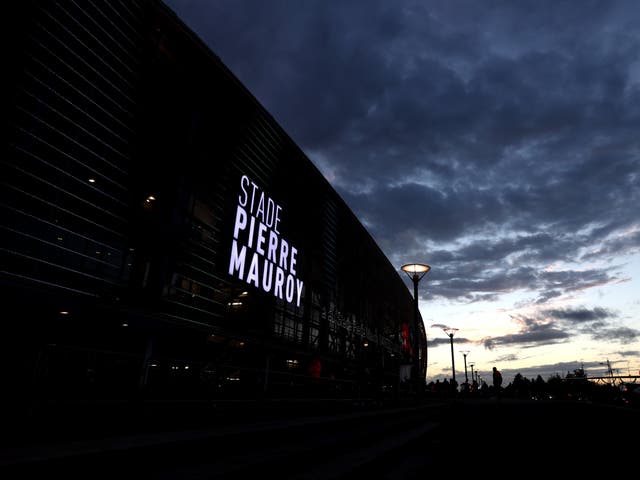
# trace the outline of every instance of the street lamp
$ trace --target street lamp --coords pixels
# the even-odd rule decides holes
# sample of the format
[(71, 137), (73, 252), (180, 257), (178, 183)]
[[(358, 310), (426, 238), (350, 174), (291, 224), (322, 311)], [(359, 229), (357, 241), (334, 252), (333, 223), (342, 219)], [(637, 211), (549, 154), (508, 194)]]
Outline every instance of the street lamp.
[(466, 357), (469, 352), (468, 350), (467, 350), (463, 351), (460, 352), (462, 353), (464, 358), (465, 376), (465, 383), (468, 385), (467, 365)]
[(444, 332), (449, 336), (451, 345), (452, 370), (453, 378), (453, 382), (455, 386), (456, 381), (455, 374), (455, 364), (454, 357), (453, 342), (453, 338), (454, 334), (459, 330), (456, 328), (448, 327), (444, 327), (446, 328), (443, 328)]
[[(431, 267), (425, 264), (414, 263), (412, 264), (404, 264), (401, 268), (412, 280), (414, 288), (414, 359), (413, 378), (416, 383), (420, 380), (420, 372), (421, 372), (419, 355), (420, 345), (420, 340), (418, 324), (420, 316), (419, 313), (418, 286), (419, 281), (430, 271)], [(424, 374), (422, 381), (426, 379), (427, 354), (426, 333), (425, 334), (425, 343)]]
[(469, 365), (471, 369), (472, 384), (473, 383), (475, 382), (474, 372), (473, 368), (475, 364), (474, 362), (470, 362)]

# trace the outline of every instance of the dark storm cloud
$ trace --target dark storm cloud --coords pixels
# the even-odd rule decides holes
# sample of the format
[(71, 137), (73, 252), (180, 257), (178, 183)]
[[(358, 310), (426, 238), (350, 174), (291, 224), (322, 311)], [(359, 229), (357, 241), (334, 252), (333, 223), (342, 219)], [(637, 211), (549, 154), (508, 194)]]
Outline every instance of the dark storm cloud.
[[(589, 262), (639, 252), (640, 241), (640, 69), (640, 2), (628, 1), (553, 2), (547, 1), (339, 1), (173, 1), (168, 4), (204, 39), (326, 175), (396, 266), (422, 258), (432, 266), (428, 288), (420, 294), (468, 302), (496, 299), (503, 293), (519, 290), (531, 292), (533, 302), (544, 303), (566, 293), (623, 280), (618, 263), (607, 268), (545, 271), (553, 262)], [(562, 335), (550, 328), (492, 341), (510, 343), (564, 340)]]
[(640, 351), (636, 350), (629, 350), (625, 351), (622, 351), (618, 352), (621, 356), (626, 357), (635, 357), (639, 355), (640, 355)]
[(558, 343), (565, 342), (571, 338), (570, 332), (557, 328), (553, 325), (548, 323), (532, 323), (526, 328), (517, 333), (496, 337), (485, 338), (481, 341), (485, 348), (491, 350), (499, 346), (516, 346), (519, 348), (529, 348)]
[(615, 343), (627, 344), (635, 342), (640, 336), (640, 332), (639, 330), (626, 327), (619, 327), (617, 328), (612, 328), (600, 329), (593, 332), (592, 336), (594, 340)]
[(481, 342), (486, 349), (492, 350), (499, 346), (517, 346), (520, 350), (544, 345), (566, 342), (579, 335), (587, 335), (600, 342), (625, 344), (634, 343), (640, 336), (639, 330), (617, 325), (618, 313), (609, 309), (598, 307), (592, 309), (582, 307), (574, 308), (540, 310), (536, 316), (511, 315), (511, 319), (519, 325), (518, 333), (494, 337), (483, 338)]
[[(514, 291), (533, 291), (537, 296), (535, 302), (540, 304), (564, 294), (608, 284), (623, 280), (616, 272), (614, 267), (607, 271), (601, 269), (545, 271), (535, 266), (536, 262), (544, 264), (559, 258), (546, 250), (550, 246), (543, 243), (543, 238), (499, 241), (479, 241), (468, 247), (443, 254), (436, 252), (431, 256), (433, 265), (442, 266), (429, 272), (429, 282), (420, 293), (426, 299), (436, 296), (466, 302), (471, 302), (490, 299), (496, 295)], [(558, 240), (555, 245), (562, 245), (563, 241)]]
[(561, 320), (565, 320), (571, 323), (582, 324), (586, 322), (591, 322), (618, 317), (617, 313), (605, 308), (600, 308), (599, 307), (592, 309), (585, 308), (563, 309), (554, 309), (541, 312), (553, 318)]
[(640, 230), (637, 231), (619, 238), (612, 239), (602, 246), (602, 248), (589, 254), (584, 255), (583, 259), (586, 260), (595, 259), (603, 255), (613, 255), (620, 252), (637, 250), (640, 243)]

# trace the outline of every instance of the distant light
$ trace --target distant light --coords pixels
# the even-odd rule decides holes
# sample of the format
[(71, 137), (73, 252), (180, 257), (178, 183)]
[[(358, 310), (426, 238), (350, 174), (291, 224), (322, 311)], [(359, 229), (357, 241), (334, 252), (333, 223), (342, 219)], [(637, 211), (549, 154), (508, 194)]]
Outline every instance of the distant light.
[(238, 306), (242, 305), (242, 302), (236, 301), (234, 302), (229, 302), (228, 305), (231, 306)]
[(62, 315), (68, 315), (69, 313), (69, 311), (60, 311), (59, 314)]
[(156, 200), (156, 199), (153, 195), (149, 195), (146, 200), (146, 202), (151, 202)]
[(285, 362), (288, 368), (294, 368), (298, 366), (299, 364), (299, 360), (295, 359), (286, 359)]
[(62, 236), (58, 236), (57, 239), (58, 241), (62, 241), (63, 239), (63, 237)]
[(122, 325), (120, 326), (124, 327), (128, 327), (129, 326), (128, 323), (122, 323)]
[(93, 178), (89, 178), (88, 181), (90, 183), (94, 183), (97, 181)]

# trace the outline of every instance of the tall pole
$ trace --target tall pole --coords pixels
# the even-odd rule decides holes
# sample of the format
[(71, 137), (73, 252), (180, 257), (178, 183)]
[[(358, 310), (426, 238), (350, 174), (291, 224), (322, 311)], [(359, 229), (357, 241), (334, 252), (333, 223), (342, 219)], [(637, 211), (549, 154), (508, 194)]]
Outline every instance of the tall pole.
[(451, 348), (452, 368), (452, 377), (454, 385), (455, 385), (456, 381), (455, 372), (455, 362), (454, 358), (453, 339), (455, 332), (459, 329), (450, 327), (447, 327), (443, 329), (450, 339)]
[(464, 359), (465, 377), (465, 382), (468, 386), (469, 381), (468, 383), (467, 365), (467, 360), (466, 362), (467, 354), (470, 352), (468, 351), (464, 351), (460, 352), (463, 354)]
[(418, 283), (426, 273), (430, 271), (431, 267), (429, 265), (413, 263), (415, 264), (404, 264), (401, 268), (412, 280), (414, 288), (414, 312), (413, 316), (414, 332), (414, 343), (413, 348), (414, 352), (413, 361), (412, 378), (417, 386), (425, 381), (426, 377), (427, 354), (426, 333), (425, 338), (424, 362), (425, 366), (424, 375), (422, 373), (420, 354), (420, 338), (421, 330), (419, 327), (420, 320), (418, 290)]
[(469, 363), (471, 370), (472, 383), (476, 382), (475, 381), (474, 373), (474, 369), (473, 368), (475, 364), (474, 362), (471, 362)]
[(453, 347), (453, 333), (452, 333), (448, 336), (450, 336), (451, 349), (452, 367), (452, 376), (454, 384), (456, 383), (455, 368), (454, 352)]
[(420, 338), (418, 325), (419, 317), (418, 285), (420, 278), (417, 273), (414, 273), (412, 279), (414, 287), (414, 373), (414, 379), (419, 382), (420, 372), (421, 371), (420, 364), (420, 357), (419, 353), (420, 349)]

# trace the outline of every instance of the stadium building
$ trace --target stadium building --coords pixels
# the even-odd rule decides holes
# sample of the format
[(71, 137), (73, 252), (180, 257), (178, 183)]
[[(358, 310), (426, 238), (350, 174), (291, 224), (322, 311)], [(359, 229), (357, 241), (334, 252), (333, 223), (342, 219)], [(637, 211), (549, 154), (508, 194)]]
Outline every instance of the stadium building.
[[(325, 397), (348, 398), (402, 392), (405, 367), (418, 357), (424, 379), (427, 342), (421, 318), (415, 329), (413, 299), (401, 276), (330, 184), (244, 86), (172, 11), (156, 0), (108, 2), (34, 1), (12, 2), (7, 23), (14, 44), (9, 54), (7, 144), (2, 164), (2, 231), (3, 353), (8, 356), (11, 415), (27, 415), (45, 404), (129, 400), (209, 400), (239, 398)], [(417, 331), (419, 352), (413, 348)]]

